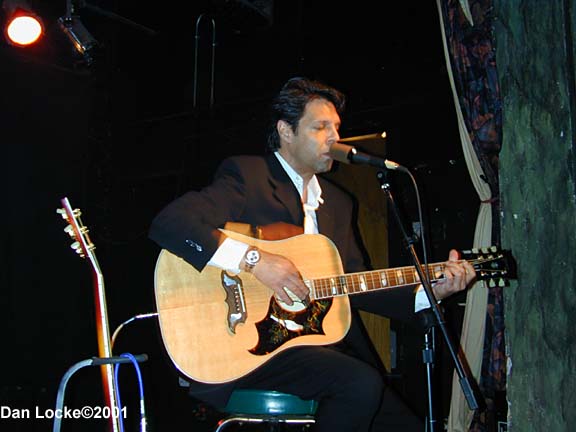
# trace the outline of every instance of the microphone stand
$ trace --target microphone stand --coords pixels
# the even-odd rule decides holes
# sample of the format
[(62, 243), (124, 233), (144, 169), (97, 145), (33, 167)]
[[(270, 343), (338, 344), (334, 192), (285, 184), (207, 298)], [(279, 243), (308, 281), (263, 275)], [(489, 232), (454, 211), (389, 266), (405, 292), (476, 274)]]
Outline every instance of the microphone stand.
[(435, 338), (434, 327), (432, 326), (427, 329), (424, 337), (424, 347), (422, 351), (423, 361), (426, 366), (427, 389), (428, 405), (428, 422), (426, 430), (429, 432), (434, 432), (436, 428), (435, 412), (433, 402), (433, 378), (435, 347)]
[[(393, 197), (389, 183), (386, 174), (386, 170), (382, 171), (378, 171), (377, 175), (381, 188), (385, 193), (388, 199), (393, 214), (400, 229), (406, 248), (409, 252), (414, 266), (420, 278), (420, 281), (428, 298), (435, 320), (434, 324), (440, 328), (441, 332), (455, 365), (455, 369), (458, 375), (461, 388), (471, 410), (475, 410), (485, 403), (482, 397), (477, 390), (477, 384), (470, 372), (463, 351), (456, 352), (455, 348), (448, 331), (442, 310), (441, 310), (433, 292), (428, 275), (428, 268), (424, 271), (414, 248), (412, 238), (406, 233), (403, 222)], [(426, 334), (426, 348), (424, 352), (424, 357), (427, 364), (428, 378), (428, 391), (429, 405), (428, 403), (429, 414), (428, 423), (430, 427), (429, 432), (434, 432), (435, 423), (432, 403), (431, 372), (431, 361), (429, 347), (429, 338)]]

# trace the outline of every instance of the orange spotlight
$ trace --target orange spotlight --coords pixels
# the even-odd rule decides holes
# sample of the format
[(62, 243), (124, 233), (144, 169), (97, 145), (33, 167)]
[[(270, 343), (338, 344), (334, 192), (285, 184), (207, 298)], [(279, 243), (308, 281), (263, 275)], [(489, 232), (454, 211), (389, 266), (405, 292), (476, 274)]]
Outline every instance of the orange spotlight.
[(31, 45), (38, 41), (44, 32), (44, 27), (40, 18), (29, 9), (24, 1), (5, 1), (3, 6), (6, 11), (5, 34), (7, 41), (14, 45), (22, 47)]

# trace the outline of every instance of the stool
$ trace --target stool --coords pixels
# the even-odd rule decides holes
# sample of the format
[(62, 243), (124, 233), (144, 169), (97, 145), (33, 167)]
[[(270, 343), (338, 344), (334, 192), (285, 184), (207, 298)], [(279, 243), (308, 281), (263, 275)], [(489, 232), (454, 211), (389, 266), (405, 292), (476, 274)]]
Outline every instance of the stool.
[(300, 424), (304, 426), (309, 426), (315, 422), (314, 417), (317, 407), (317, 401), (311, 401), (303, 400), (296, 396), (275, 391), (238, 389), (233, 392), (226, 406), (223, 411), (229, 415), (218, 422), (218, 426), (215, 432), (220, 432), (228, 425), (234, 423), (266, 423), (273, 431), (280, 423), (293, 424)]

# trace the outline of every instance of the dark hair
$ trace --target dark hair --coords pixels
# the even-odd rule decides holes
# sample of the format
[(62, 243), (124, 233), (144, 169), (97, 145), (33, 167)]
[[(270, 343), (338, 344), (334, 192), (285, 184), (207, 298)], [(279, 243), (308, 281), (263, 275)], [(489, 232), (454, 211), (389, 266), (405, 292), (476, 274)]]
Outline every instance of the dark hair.
[(297, 132), (298, 122), (303, 115), (307, 103), (318, 98), (324, 99), (332, 103), (339, 115), (343, 112), (345, 104), (345, 96), (338, 90), (320, 82), (301, 77), (296, 77), (287, 81), (272, 102), (271, 107), (270, 121), (267, 142), (267, 150), (272, 152), (276, 150), (280, 147), (280, 138), (276, 127), (279, 120), (283, 120), (289, 124), (294, 132)]

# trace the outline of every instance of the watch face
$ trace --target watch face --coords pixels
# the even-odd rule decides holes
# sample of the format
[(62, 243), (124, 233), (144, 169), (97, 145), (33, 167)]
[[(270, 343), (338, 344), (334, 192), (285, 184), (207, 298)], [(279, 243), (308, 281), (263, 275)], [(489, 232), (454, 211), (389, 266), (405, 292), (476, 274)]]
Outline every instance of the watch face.
[(258, 250), (249, 250), (246, 255), (246, 259), (245, 257), (247, 263), (253, 265), (257, 263), (260, 259), (260, 254)]

